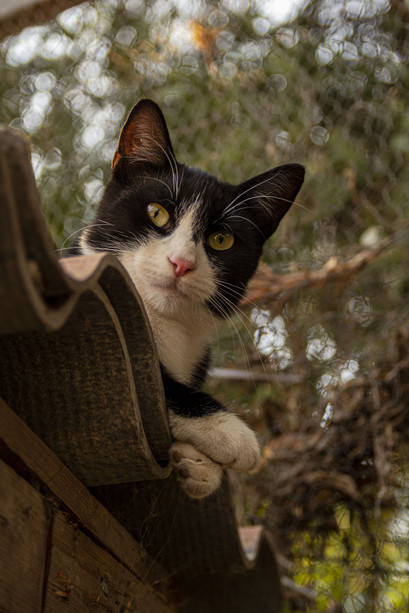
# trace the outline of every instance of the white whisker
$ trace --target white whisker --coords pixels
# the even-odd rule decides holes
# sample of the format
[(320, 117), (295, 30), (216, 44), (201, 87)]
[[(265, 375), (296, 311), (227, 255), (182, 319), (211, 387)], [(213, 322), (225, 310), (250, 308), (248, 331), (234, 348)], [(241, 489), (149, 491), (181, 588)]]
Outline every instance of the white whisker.
[(72, 236), (87, 229), (87, 230), (96, 227), (100, 227), (106, 225), (113, 225), (106, 222), (108, 221), (98, 220), (97, 222), (88, 225), (78, 229), (71, 233), (64, 241), (60, 248), (57, 249), (57, 251), (61, 252), (65, 250), (69, 249), (72, 247), (65, 248), (66, 243), (69, 241)]
[(159, 143), (155, 143), (162, 151), (166, 157), (169, 163), (172, 173), (172, 178), (173, 192), (176, 198), (178, 197), (179, 189), (180, 189), (178, 171), (178, 165), (174, 155), (171, 151), (164, 149)]
[(244, 191), (239, 193), (227, 206), (224, 211), (222, 217), (225, 217), (230, 211), (233, 204), (242, 196), (250, 191), (252, 191), (255, 189), (268, 182), (271, 182), (271, 177), (268, 177), (268, 178), (262, 181), (255, 185), (250, 187)]
[(251, 220), (246, 217), (239, 215), (236, 214), (231, 216), (230, 215), (229, 219), (241, 219), (250, 224), (260, 233), (264, 241), (265, 239), (266, 241), (266, 237), (260, 228)]
[[(241, 308), (236, 305), (226, 296), (219, 291), (218, 294), (221, 300), (223, 300), (234, 313), (239, 317), (249, 336), (253, 341), (253, 334), (249, 330), (243, 319), (247, 320), (252, 327), (256, 327), (254, 322)], [(221, 289), (225, 289), (236, 296), (240, 300), (245, 293), (245, 287), (239, 288), (230, 283), (226, 281), (219, 280), (218, 284)], [(248, 301), (248, 304), (254, 308), (259, 309), (259, 305), (251, 301)], [(261, 362), (263, 365), (263, 369), (266, 373), (263, 362)]]
[(158, 182), (162, 184), (168, 189), (171, 196), (172, 202), (174, 201), (174, 193), (173, 193), (171, 188), (164, 180), (160, 179), (157, 177), (149, 176), (149, 177), (142, 175), (138, 175), (134, 177), (135, 181), (137, 179), (141, 179), (146, 181), (150, 180)]
[[(251, 372), (252, 370), (245, 344), (242, 338), (238, 327), (231, 316), (227, 316), (226, 322), (231, 331), (235, 333), (235, 337), (232, 333), (233, 345), (234, 347), (234, 338), (237, 337), (242, 355), (247, 368)], [(246, 332), (252, 340), (253, 336), (239, 315), (244, 315), (241, 310), (232, 303), (224, 296), (219, 292), (208, 301), (213, 304), (214, 307), (222, 313), (225, 311), (217, 301), (216, 302), (218, 295), (226, 303), (228, 303), (228, 308), (232, 310), (239, 318), (241, 323), (244, 327)], [(253, 383), (255, 386), (255, 381), (253, 378)]]

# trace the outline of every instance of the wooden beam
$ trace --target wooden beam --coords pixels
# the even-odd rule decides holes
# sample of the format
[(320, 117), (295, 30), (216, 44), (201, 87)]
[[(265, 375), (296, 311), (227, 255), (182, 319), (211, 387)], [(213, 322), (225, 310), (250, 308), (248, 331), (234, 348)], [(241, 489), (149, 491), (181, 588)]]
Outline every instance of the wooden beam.
[(4, 463), (0, 461), (0, 600), (0, 611), (11, 613), (40, 613), (41, 609), (44, 574), (46, 559), (46, 548), (48, 529), (48, 520), (45, 506), (41, 495), (23, 479)]
[[(150, 558), (145, 551), (129, 534), (89, 492), (81, 482), (67, 469), (53, 452), (38, 438), (16, 414), (0, 399), (0, 421), (1, 425), (0, 438), (0, 456), (18, 458), (19, 466), (24, 468), (31, 476), (42, 484), (59, 499), (83, 527), (87, 531), (102, 543), (113, 555), (122, 560), (123, 564), (138, 576), (147, 577), (150, 581), (159, 582), (166, 577), (165, 571)], [(6, 493), (2, 493), (0, 504), (0, 516), (4, 515), (2, 509), (6, 501)]]
[(54, 522), (51, 545), (51, 557), (45, 601), (44, 613), (76, 613), (83, 611), (109, 612), (114, 611), (169, 613), (173, 610), (166, 601), (147, 584), (137, 577), (84, 534), (79, 528), (68, 521), (62, 512), (58, 512)]
[(166, 596), (153, 589), (145, 579), (130, 571), (122, 561), (115, 558), (103, 546), (84, 533), (81, 518), (75, 518), (66, 512), (57, 511), (60, 501), (38, 491), (4, 462), (0, 461), (1, 496), (0, 501), (0, 610), (9, 613), (75, 613), (92, 610), (106, 612), (115, 610), (163, 613), (171, 613), (175, 610), (167, 601)]

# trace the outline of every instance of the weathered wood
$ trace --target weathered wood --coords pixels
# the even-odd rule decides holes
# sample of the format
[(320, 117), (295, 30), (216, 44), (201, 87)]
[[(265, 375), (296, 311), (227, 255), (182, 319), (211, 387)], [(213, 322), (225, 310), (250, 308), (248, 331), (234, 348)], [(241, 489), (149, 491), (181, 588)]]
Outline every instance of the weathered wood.
[[(71, 505), (78, 513), (55, 511), (67, 496), (73, 498), (85, 489), (73, 478), (69, 484), (73, 491), (69, 494), (64, 478), (71, 473), (64, 467), (52, 466), (52, 451), (41, 448), (43, 444), (33, 435), (30, 457), (35, 457), (40, 467), (46, 459), (46, 471), (39, 470), (35, 475), (17, 453), (16, 445), (7, 446), (3, 439), (1, 447), (2, 455), (17, 465), (19, 470), (47, 492), (51, 471), (58, 485), (55, 489), (64, 495), (59, 499), (48, 494), (43, 495), (1, 460), (0, 464), (0, 611), (5, 613), (66, 612), (78, 613), (82, 611), (132, 611), (170, 613), (173, 609), (161, 593), (153, 590), (148, 581), (158, 581), (163, 572), (100, 505), (84, 490), (79, 504)], [(10, 423), (3, 422), (4, 412), (1, 416), (6, 432), (4, 438), (9, 442)], [(82, 531), (91, 528), (97, 543)], [(111, 544), (115, 557), (108, 552), (106, 543)], [(114, 539), (122, 537), (122, 549)], [(84, 520), (84, 506), (90, 521)], [(27, 431), (27, 427), (22, 423), (22, 429)], [(42, 593), (46, 588), (45, 601)]]
[(70, 524), (62, 513), (58, 513), (54, 522), (52, 537), (51, 557), (44, 613), (78, 613), (82, 611), (93, 611), (97, 613), (135, 611), (139, 613), (170, 613), (173, 609), (156, 593), (105, 551), (94, 543), (75, 526)]
[[(83, 527), (97, 539), (115, 556), (136, 575), (156, 583), (165, 579), (167, 573), (147, 555), (146, 551), (133, 539), (123, 526), (111, 516), (104, 506), (97, 501), (80, 481), (67, 469), (53, 452), (37, 437), (15, 413), (0, 399), (0, 442), (1, 440), (0, 453), (6, 458), (17, 458), (20, 469), (27, 469), (32, 478), (43, 484), (76, 517)], [(1, 509), (11, 491), (5, 492), (1, 498), (0, 515), (4, 515)]]
[(35, 613), (41, 611), (48, 528), (48, 519), (45, 505), (42, 496), (11, 469), (4, 462), (0, 461), (0, 613)]

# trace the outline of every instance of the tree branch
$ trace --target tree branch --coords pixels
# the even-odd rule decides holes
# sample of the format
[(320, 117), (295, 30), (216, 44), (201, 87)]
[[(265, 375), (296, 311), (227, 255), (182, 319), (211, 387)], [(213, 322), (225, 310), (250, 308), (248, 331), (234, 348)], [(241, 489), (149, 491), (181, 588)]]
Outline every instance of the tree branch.
[(276, 301), (285, 302), (295, 293), (303, 289), (320, 288), (329, 283), (340, 281), (347, 281), (372, 262), (387, 249), (394, 244), (408, 238), (409, 231), (407, 227), (387, 237), (371, 248), (363, 250), (343, 263), (335, 256), (331, 256), (321, 269), (315, 271), (307, 270), (281, 275), (275, 274), (266, 264), (261, 264), (249, 286), (248, 290), (241, 303), (242, 306), (269, 301)]

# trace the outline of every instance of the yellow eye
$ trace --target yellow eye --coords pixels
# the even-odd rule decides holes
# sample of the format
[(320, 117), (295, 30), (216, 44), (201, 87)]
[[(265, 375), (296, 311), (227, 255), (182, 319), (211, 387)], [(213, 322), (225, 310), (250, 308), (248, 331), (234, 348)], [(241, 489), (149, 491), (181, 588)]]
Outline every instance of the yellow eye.
[(165, 226), (168, 222), (170, 218), (169, 214), (164, 207), (156, 203), (149, 203), (147, 206), (147, 212), (149, 216), (152, 221), (156, 226), (161, 228)]
[(209, 246), (213, 249), (221, 251), (228, 250), (233, 246), (234, 242), (234, 236), (232, 233), (219, 231), (214, 233), (209, 236), (207, 241)]

